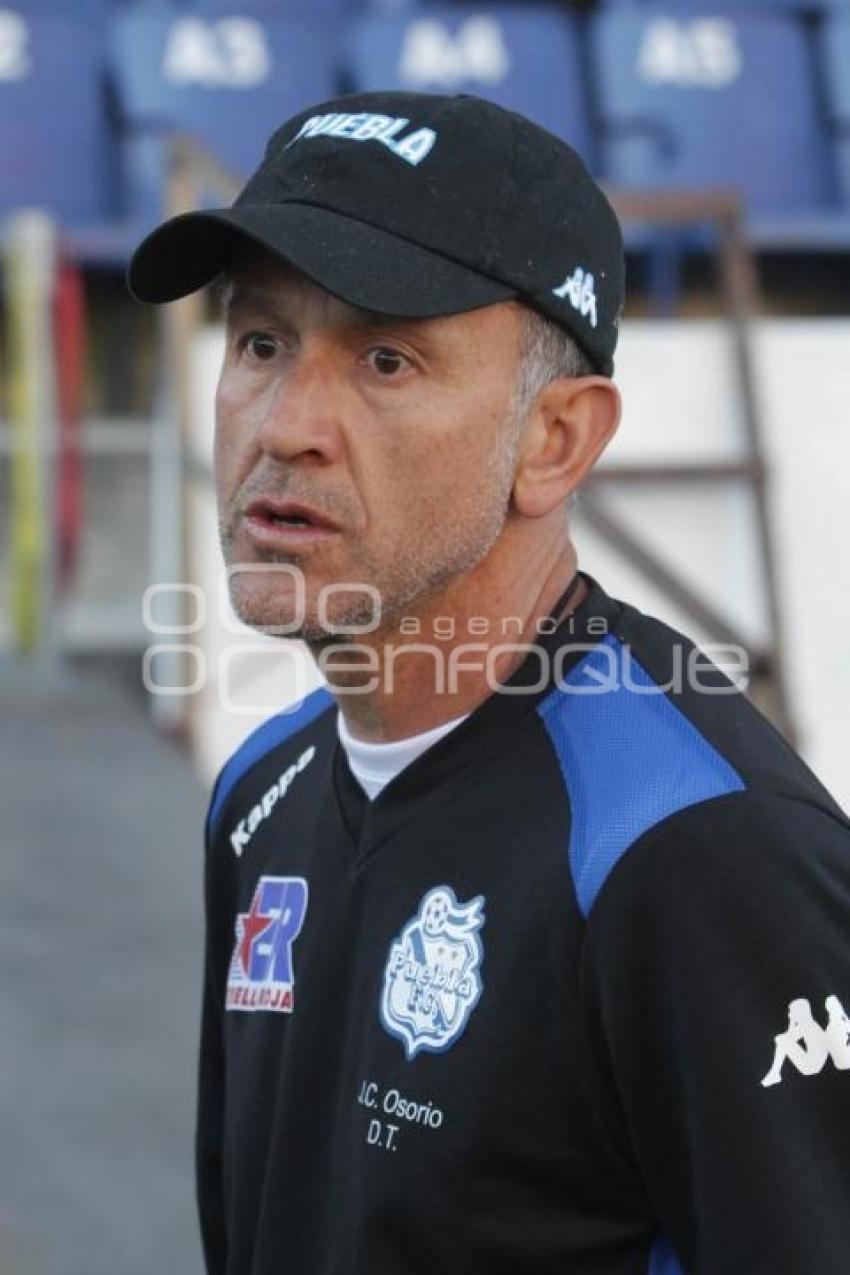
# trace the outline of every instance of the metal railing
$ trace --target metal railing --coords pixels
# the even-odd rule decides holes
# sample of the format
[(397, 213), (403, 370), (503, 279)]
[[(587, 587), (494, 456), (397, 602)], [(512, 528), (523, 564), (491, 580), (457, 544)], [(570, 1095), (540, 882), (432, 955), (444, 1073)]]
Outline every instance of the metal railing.
[[(624, 226), (637, 225), (658, 229), (708, 227), (719, 270), (721, 313), (730, 341), (743, 430), (740, 455), (721, 462), (685, 464), (678, 460), (666, 464), (601, 464), (591, 473), (581, 493), (581, 513), (590, 528), (718, 642), (737, 644), (749, 653), (751, 696), (790, 741), (795, 737), (786, 688), (782, 627), (769, 505), (769, 481), (753, 372), (750, 325), (761, 309), (755, 265), (744, 234), (741, 201), (734, 192), (626, 193), (609, 190), (608, 195)], [(742, 485), (752, 499), (754, 536), (766, 598), (768, 641), (755, 646), (715, 599), (702, 594), (627, 527), (604, 500), (605, 487), (626, 488), (649, 484), (682, 490), (704, 485)]]

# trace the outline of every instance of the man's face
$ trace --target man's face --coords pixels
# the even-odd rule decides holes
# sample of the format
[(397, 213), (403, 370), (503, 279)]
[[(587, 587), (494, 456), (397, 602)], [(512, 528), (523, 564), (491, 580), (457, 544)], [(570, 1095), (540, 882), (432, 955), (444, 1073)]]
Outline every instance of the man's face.
[[(326, 636), (321, 616), (335, 625), (361, 623), (374, 613), (373, 602), (356, 584), (367, 584), (380, 595), (382, 617), (390, 623), (439, 598), (440, 590), (486, 557), (502, 530), (510, 499), (519, 433), (512, 397), (520, 345), (521, 309), (513, 302), (434, 320), (394, 320), (353, 309), (271, 257), (256, 257), (235, 272), (226, 328), (226, 351), (216, 398), (215, 468), (220, 531), (234, 607), (242, 620), (255, 627), (288, 625), (303, 614), (297, 635), (316, 642)], [(272, 569), (280, 563), (300, 569), (305, 584), (302, 602), (291, 572)], [(334, 584), (353, 588), (328, 592)]]

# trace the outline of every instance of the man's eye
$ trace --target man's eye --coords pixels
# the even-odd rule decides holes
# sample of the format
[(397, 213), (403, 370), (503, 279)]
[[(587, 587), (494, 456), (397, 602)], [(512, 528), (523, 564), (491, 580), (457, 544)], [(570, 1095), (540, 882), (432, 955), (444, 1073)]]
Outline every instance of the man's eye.
[(249, 332), (241, 341), (242, 348), (248, 352), (251, 356), (261, 361), (268, 361), (275, 357), (277, 346), (273, 338), (261, 332)]
[(405, 370), (411, 366), (410, 360), (400, 352), (390, 347), (376, 347), (367, 353), (367, 360), (374, 371), (385, 377), (392, 377)]

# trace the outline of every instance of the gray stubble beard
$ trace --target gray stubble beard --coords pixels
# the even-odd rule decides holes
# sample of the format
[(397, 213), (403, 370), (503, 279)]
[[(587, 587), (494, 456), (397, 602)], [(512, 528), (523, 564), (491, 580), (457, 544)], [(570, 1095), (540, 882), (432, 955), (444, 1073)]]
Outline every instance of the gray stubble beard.
[[(380, 624), (369, 633), (371, 640), (382, 632), (396, 630), (409, 606), (421, 598), (412, 615), (456, 578), (473, 569), (489, 554), (503, 530), (508, 513), (517, 458), (525, 419), (524, 406), (514, 399), (488, 466), (469, 496), (481, 506), (468, 531), (466, 522), (446, 538), (446, 519), (442, 510), (434, 513), (435, 538), (455, 549), (429, 567), (418, 553), (419, 544), (430, 537), (422, 533), (416, 546), (406, 542), (401, 557), (394, 560), (394, 569), (381, 594)], [(239, 574), (232, 571), (234, 536), (230, 526), (219, 520), (219, 538), (224, 559), (230, 571), (229, 584), (231, 604), (240, 621), (262, 632), (286, 624), (286, 619), (267, 610), (264, 620), (257, 620), (255, 610), (239, 599)], [(362, 602), (340, 593), (340, 611), (329, 607), (331, 623), (337, 628), (365, 630), (375, 618), (373, 599), (364, 594)], [(299, 628), (278, 636), (300, 639), (317, 650), (341, 642), (356, 641), (356, 635), (330, 631), (308, 617)], [(375, 577), (386, 572), (379, 562), (366, 560), (359, 568), (362, 580), (374, 586)], [(273, 564), (300, 565), (294, 555), (266, 555), (261, 559)]]

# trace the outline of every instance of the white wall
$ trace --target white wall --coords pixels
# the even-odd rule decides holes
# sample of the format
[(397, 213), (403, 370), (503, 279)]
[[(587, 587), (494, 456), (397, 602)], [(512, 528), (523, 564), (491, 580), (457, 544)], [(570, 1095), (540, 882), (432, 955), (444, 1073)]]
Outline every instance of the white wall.
[[(850, 411), (850, 321), (771, 319), (758, 323), (754, 336), (754, 352), (765, 445), (772, 478), (771, 504), (789, 687), (802, 753), (843, 804), (850, 807), (850, 542)], [(742, 426), (735, 412), (730, 348), (723, 327), (709, 321), (631, 322), (623, 325), (616, 372), (625, 402), (623, 423), (605, 461), (731, 460), (740, 454)], [(208, 779), (252, 726), (293, 699), (316, 676), (307, 656), (294, 663), (292, 647), (241, 628), (241, 636), (226, 633), (216, 618), (217, 577), (220, 571), (211, 494), (207, 489), (192, 502), (191, 527), (193, 572), (210, 599), (209, 617), (200, 635), (211, 676), (195, 703), (194, 728), (199, 767)], [(622, 519), (755, 639), (765, 636), (766, 622), (754, 546), (752, 506), (742, 489), (641, 490), (605, 492)], [(574, 522), (580, 565), (595, 575), (609, 592), (657, 615), (701, 641), (708, 638), (581, 524), (580, 505)], [(210, 330), (199, 340), (194, 369), (196, 413), (193, 442), (198, 457), (211, 458), (212, 399), (221, 347), (220, 333)], [(228, 657), (230, 711), (221, 710), (221, 657), (244, 642), (253, 649)]]

